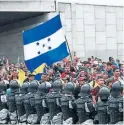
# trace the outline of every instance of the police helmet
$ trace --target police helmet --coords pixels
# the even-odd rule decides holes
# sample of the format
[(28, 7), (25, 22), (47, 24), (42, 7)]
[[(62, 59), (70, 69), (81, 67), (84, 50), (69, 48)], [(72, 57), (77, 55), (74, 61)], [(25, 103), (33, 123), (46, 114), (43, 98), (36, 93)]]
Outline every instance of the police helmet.
[(110, 94), (110, 89), (107, 87), (103, 87), (101, 88), (100, 88), (99, 92), (99, 96), (102, 101), (107, 101)]
[(79, 96), (83, 97), (86, 96), (90, 96), (91, 90), (91, 88), (89, 84), (83, 84), (81, 87), (80, 94), (79, 92)]
[(10, 88), (13, 90), (19, 89), (19, 87), (20, 87), (18, 82), (16, 81), (18, 80), (11, 80), (10, 83)]
[(75, 88), (75, 84), (72, 82), (68, 82), (65, 87), (63, 92), (66, 93), (74, 93)]
[(28, 93), (29, 82), (25, 82), (25, 84), (24, 82), (20, 89), (21, 94), (22, 93), (26, 93), (24, 94)]
[(62, 81), (58, 79), (59, 80), (55, 80), (52, 84), (53, 91), (57, 92), (62, 90)]
[(117, 81), (113, 83), (110, 94), (111, 94), (111, 96), (115, 97), (120, 96), (120, 95), (122, 88), (120, 81)]
[(49, 92), (49, 91), (50, 86), (51, 88), (50, 83), (46, 82), (42, 82), (38, 87), (38, 93), (45, 93)]
[(28, 92), (37, 92), (38, 87), (39, 85), (38, 81), (34, 80), (32, 81), (31, 81), (28, 88)]

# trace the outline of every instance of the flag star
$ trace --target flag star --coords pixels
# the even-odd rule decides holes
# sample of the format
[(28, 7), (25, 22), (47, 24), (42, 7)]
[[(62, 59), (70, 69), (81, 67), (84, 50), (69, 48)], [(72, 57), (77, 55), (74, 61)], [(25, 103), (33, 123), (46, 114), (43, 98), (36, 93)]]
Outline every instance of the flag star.
[(40, 54), (40, 51), (38, 51), (38, 54)]
[(50, 40), (50, 38), (48, 38), (48, 43)]
[(36, 45), (39, 45), (39, 42), (37, 42)]
[(49, 45), (48, 49), (50, 50), (51, 48)]
[(45, 47), (45, 44), (43, 44), (42, 47)]

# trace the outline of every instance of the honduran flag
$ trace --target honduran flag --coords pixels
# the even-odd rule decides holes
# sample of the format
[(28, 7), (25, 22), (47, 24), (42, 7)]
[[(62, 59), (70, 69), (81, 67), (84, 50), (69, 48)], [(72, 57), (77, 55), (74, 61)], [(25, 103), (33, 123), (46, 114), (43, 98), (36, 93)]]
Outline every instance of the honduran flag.
[(54, 63), (62, 60), (68, 56), (69, 54), (68, 48), (66, 42), (63, 31), (62, 26), (60, 19), (60, 15), (57, 15), (48, 21), (44, 23), (29, 30), (23, 32), (23, 36), (24, 52), (25, 64), (26, 62), (27, 67), (31, 72), (35, 71), (38, 67), (44, 63), (46, 63), (48, 66), (53, 64)]

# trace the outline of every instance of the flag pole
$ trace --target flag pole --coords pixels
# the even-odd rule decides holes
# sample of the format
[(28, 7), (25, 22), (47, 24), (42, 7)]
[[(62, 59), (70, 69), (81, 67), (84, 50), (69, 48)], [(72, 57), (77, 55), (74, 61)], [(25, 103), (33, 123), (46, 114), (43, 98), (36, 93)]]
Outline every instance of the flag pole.
[(72, 57), (69, 46), (66, 36), (65, 37), (65, 38), (67, 45), (70, 55), (71, 61), (72, 63)]
[[(67, 45), (70, 55), (71, 61), (72, 63), (72, 57), (69, 46), (66, 36), (65, 37), (65, 38)], [(60, 16), (60, 11), (58, 11), (58, 12)]]

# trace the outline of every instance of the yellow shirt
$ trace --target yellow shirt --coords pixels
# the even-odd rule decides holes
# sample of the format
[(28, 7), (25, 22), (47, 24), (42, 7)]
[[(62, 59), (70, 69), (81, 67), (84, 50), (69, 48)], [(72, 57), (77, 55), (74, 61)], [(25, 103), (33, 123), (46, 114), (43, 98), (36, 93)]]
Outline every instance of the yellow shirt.
[[(91, 88), (95, 88), (96, 87), (100, 85), (95, 81), (91, 81), (89, 84)], [(94, 82), (95, 82), (95, 83), (94, 84)]]
[(23, 83), (23, 82), (26, 78), (25, 73), (23, 70), (19, 70), (18, 74), (19, 72), (18, 77), (19, 75), (19, 81), (21, 87)]

